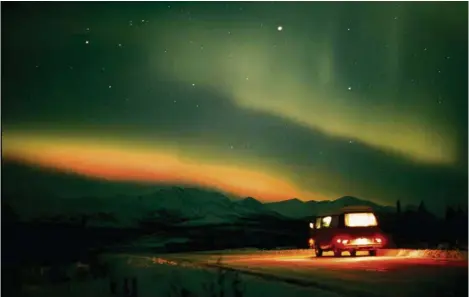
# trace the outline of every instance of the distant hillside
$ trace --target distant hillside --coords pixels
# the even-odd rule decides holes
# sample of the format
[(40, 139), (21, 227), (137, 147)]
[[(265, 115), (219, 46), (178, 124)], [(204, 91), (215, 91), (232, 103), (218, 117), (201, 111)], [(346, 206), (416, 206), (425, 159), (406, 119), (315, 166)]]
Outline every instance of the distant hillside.
[(236, 200), (220, 192), (192, 187), (182, 187), (155, 185), (116, 184), (111, 182), (80, 177), (73, 174), (66, 174), (15, 164), (2, 164), (3, 175), (2, 180), (2, 202), (7, 202), (21, 219), (63, 223), (84, 224), (88, 226), (137, 226), (142, 220), (166, 222), (183, 225), (233, 223), (241, 218), (266, 217), (306, 218), (324, 212), (337, 210), (344, 206), (363, 205), (371, 206), (378, 211), (387, 211), (392, 208), (380, 206), (371, 202), (348, 196), (332, 201), (310, 201), (306, 202), (296, 199), (264, 204), (252, 197)]
[(345, 196), (335, 200), (319, 201), (310, 201), (304, 202), (298, 199), (292, 199), (278, 202), (268, 203), (265, 204), (268, 208), (284, 216), (291, 218), (303, 218), (324, 213), (336, 211), (346, 206), (368, 206), (379, 212), (385, 212), (394, 211), (394, 207), (382, 206), (369, 201), (350, 196)]
[(217, 192), (195, 188), (165, 187), (150, 194), (134, 196), (128, 195), (119, 195), (108, 197), (61, 198), (50, 195), (46, 198), (29, 199), (29, 203), (34, 203), (38, 206), (23, 212), (20, 204), (13, 205), (14, 208), (23, 219), (28, 220), (44, 221), (60, 223), (78, 223), (85, 220), (87, 226), (105, 226), (113, 225), (117, 227), (124, 227), (137, 226), (141, 220), (177, 223), (183, 225), (191, 225), (233, 223), (241, 218), (257, 216), (279, 216), (256, 199), (250, 197), (242, 200), (234, 201), (222, 194)]

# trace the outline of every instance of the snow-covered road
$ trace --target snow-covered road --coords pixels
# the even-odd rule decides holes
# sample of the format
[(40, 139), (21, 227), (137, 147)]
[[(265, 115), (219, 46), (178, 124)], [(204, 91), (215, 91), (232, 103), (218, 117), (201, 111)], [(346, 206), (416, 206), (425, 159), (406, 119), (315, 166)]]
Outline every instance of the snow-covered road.
[[(318, 289), (323, 291), (345, 296), (383, 296), (387, 297), (426, 296), (467, 296), (468, 278), (467, 259), (434, 259), (418, 256), (417, 252), (410, 256), (387, 256), (373, 257), (361, 256), (354, 258), (345, 256), (341, 258), (328, 257), (314, 258), (312, 251), (268, 252), (231, 251), (233, 252), (181, 254), (168, 255), (163, 258), (177, 265), (186, 265), (200, 267), (215, 267), (219, 265), (239, 272), (244, 275), (277, 283), (282, 283), (309, 289)], [(216, 263), (221, 256), (221, 264)]]
[[(360, 256), (353, 258), (345, 255), (341, 258), (327, 257), (315, 258), (311, 250), (284, 250), (270, 251), (248, 250), (227, 251), (174, 254), (107, 254), (102, 257), (110, 266), (110, 275), (104, 279), (73, 280), (67, 283), (54, 285), (32, 286), (25, 288), (26, 295), (37, 297), (64, 296), (94, 296), (98, 297), (109, 296), (160, 297), (191, 296), (195, 297), (218, 296), (211, 293), (211, 287), (218, 291), (221, 287), (225, 288), (225, 297), (257, 297), (261, 296), (278, 297), (356, 297), (414, 297), (418, 296), (433, 297), (452, 297), (467, 296), (468, 281), (467, 256), (444, 259), (448, 253), (438, 259), (428, 257), (435, 256), (435, 252), (397, 251), (390, 250), (382, 252), (382, 256), (374, 257)], [(135, 280), (137, 289), (133, 294), (125, 295), (125, 278), (130, 287)], [(236, 294), (233, 288), (239, 279), (243, 295)], [(191, 294), (185, 295), (180, 292), (171, 295), (170, 290), (180, 290), (185, 288)], [(115, 293), (109, 292), (113, 282), (116, 287)], [(220, 278), (221, 271), (229, 272)]]

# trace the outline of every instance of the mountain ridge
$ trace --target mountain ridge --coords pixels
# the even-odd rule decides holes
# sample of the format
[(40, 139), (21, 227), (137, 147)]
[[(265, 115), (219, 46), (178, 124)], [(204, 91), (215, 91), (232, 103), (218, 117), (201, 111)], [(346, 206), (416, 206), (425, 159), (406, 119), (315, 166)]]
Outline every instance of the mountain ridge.
[(204, 225), (236, 222), (243, 218), (261, 216), (282, 217), (292, 219), (302, 219), (316, 215), (322, 212), (336, 211), (345, 206), (369, 206), (378, 211), (392, 210), (388, 207), (382, 206), (369, 201), (350, 196), (344, 196), (335, 200), (319, 201), (302, 201), (296, 198), (276, 202), (264, 203), (252, 197), (234, 200), (219, 192), (192, 187), (180, 187), (168, 186), (148, 194), (140, 195), (117, 195), (110, 197), (89, 197), (62, 199), (55, 197), (49, 203), (54, 204), (54, 209), (47, 207), (45, 211), (38, 208), (37, 213), (23, 217), (27, 220), (37, 220), (43, 218), (48, 218), (52, 221), (80, 221), (79, 217), (86, 217), (87, 225), (104, 225), (115, 224), (121, 226), (134, 226), (143, 220), (153, 220), (179, 222), (183, 225)]

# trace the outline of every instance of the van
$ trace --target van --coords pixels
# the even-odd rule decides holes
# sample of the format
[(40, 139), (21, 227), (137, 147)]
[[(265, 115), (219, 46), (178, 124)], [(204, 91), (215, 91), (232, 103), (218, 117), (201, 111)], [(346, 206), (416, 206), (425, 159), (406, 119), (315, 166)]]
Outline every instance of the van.
[(377, 250), (384, 247), (386, 243), (386, 238), (378, 226), (378, 221), (372, 209), (365, 207), (346, 207), (337, 212), (318, 216), (310, 222), (310, 232), (309, 247), (315, 250), (316, 257), (321, 257), (325, 251), (333, 251), (336, 257), (340, 257), (343, 251), (348, 251), (351, 256), (356, 256), (356, 251), (368, 251), (370, 256), (376, 256)]

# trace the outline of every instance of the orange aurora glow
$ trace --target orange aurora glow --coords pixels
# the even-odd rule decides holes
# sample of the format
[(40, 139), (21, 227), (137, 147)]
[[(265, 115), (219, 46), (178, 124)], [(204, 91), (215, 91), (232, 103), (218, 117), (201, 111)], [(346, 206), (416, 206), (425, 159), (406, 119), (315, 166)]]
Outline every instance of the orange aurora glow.
[(201, 161), (196, 158), (190, 158), (181, 154), (147, 146), (119, 144), (97, 139), (73, 138), (66, 138), (55, 136), (40, 136), (32, 135), (4, 134), (2, 155), (5, 159), (85, 176), (113, 181), (120, 181), (144, 183), (180, 184), (206, 187), (241, 196), (253, 196), (265, 201), (273, 201), (297, 197), (304, 197), (309, 194), (303, 193), (293, 185), (279, 178), (273, 177), (265, 173), (247, 169)]

